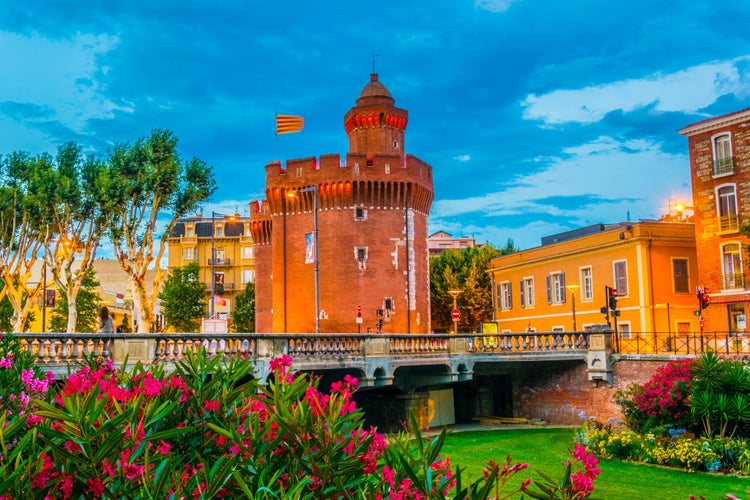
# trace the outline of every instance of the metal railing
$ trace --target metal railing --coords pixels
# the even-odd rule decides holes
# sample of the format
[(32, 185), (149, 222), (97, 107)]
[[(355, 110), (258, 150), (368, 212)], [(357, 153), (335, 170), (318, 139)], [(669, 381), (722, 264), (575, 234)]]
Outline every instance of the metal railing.
[(744, 275), (743, 273), (730, 273), (722, 275), (722, 290), (740, 289), (744, 289), (745, 284)]
[(739, 216), (735, 214), (731, 214), (729, 215), (725, 215), (719, 216), (719, 232), (730, 232), (739, 230)]
[(725, 157), (713, 161), (713, 175), (719, 175), (726, 174), (734, 172), (734, 157)]
[(726, 355), (750, 355), (750, 347), (747, 333), (719, 332), (642, 332), (638, 333), (632, 332), (625, 334), (618, 334), (612, 343), (616, 351), (623, 354), (656, 354), (695, 355), (711, 351)]

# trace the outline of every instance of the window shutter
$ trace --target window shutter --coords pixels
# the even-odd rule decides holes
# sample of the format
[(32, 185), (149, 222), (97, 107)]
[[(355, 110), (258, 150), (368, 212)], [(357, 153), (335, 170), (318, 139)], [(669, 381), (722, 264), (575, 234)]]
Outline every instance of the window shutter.
[(525, 284), (523, 278), (520, 282), (520, 304), (521, 308), (525, 308), (526, 307), (525, 302)]
[(512, 309), (512, 283), (510, 282), (508, 282), (508, 308), (511, 309)]
[(547, 300), (548, 304), (552, 304), (552, 288), (551, 275), (547, 275), (546, 277), (547, 295)]
[(561, 302), (564, 303), (566, 302), (567, 291), (565, 287), (565, 273), (560, 273), (560, 290)]

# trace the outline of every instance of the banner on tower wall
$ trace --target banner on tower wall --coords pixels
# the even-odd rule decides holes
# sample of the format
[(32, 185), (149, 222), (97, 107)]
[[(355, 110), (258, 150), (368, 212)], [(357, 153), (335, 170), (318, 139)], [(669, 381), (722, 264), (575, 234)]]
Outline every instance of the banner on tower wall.
[(305, 264), (314, 263), (314, 251), (315, 253), (313, 233), (306, 233), (305, 236), (306, 243), (305, 260)]

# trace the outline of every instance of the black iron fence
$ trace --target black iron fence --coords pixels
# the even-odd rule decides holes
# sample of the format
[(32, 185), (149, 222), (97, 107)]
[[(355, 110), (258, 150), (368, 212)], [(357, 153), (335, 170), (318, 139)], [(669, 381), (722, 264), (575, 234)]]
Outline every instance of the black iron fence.
[(748, 334), (744, 333), (724, 332), (631, 332), (625, 333), (619, 332), (613, 339), (613, 347), (616, 352), (627, 354), (667, 354), (684, 355), (699, 354), (709, 351), (727, 355), (750, 355), (750, 349)]

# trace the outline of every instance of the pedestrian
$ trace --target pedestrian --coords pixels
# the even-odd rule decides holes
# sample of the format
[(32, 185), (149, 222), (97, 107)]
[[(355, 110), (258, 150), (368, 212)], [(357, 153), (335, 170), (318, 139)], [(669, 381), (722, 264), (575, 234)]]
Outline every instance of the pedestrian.
[(107, 307), (103, 306), (100, 311), (99, 316), (99, 323), (97, 333), (116, 333), (116, 328), (113, 317), (111, 316)]

